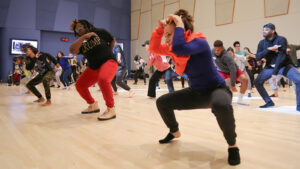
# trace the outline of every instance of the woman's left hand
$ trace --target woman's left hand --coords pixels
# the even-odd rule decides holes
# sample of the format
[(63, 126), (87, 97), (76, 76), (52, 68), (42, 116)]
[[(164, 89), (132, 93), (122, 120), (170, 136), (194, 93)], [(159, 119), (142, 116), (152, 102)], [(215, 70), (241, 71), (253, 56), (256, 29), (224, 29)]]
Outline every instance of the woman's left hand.
[(184, 28), (184, 26), (181, 16), (176, 15), (172, 14), (171, 13), (168, 17), (168, 21), (170, 22), (174, 21), (174, 22), (176, 26), (176, 27), (180, 27)]

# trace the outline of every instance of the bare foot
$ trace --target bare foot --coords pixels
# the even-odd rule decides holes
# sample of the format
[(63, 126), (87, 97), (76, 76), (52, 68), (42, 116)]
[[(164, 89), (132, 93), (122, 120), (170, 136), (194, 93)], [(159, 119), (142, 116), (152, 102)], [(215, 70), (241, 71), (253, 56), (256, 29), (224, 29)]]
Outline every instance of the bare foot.
[(33, 102), (40, 103), (45, 101), (46, 100), (42, 97), (38, 99)]
[(44, 104), (41, 105), (43, 106), (50, 106), (51, 104), (51, 100), (47, 100)]
[(127, 97), (132, 98), (135, 94), (135, 92), (133, 90), (129, 90), (129, 96)]
[(176, 138), (182, 137), (181, 136), (181, 132), (179, 130), (173, 133), (171, 134)]
[(118, 94), (117, 90), (116, 92), (113, 92), (113, 95), (118, 95)]

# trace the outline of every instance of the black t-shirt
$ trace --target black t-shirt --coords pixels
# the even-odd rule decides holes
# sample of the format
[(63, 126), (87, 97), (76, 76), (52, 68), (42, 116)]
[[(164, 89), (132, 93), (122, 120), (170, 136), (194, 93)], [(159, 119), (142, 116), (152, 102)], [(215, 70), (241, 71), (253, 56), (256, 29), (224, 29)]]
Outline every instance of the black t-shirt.
[(96, 70), (103, 64), (107, 61), (111, 59), (115, 61), (116, 61), (114, 55), (110, 46), (113, 39), (112, 35), (110, 33), (103, 29), (96, 29), (92, 32), (94, 32), (99, 36), (97, 37), (94, 36), (90, 38), (83, 42), (82, 46), (80, 48), (80, 54), (84, 55), (88, 61), (87, 65), (91, 68), (91, 69)]

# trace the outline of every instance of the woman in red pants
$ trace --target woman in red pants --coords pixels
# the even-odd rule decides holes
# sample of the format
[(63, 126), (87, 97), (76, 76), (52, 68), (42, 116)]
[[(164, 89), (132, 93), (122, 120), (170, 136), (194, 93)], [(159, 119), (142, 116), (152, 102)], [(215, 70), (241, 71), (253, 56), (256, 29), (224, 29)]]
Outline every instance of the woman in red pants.
[(70, 47), (70, 52), (74, 54), (83, 54), (88, 61), (86, 70), (83, 72), (77, 80), (75, 85), (78, 92), (85, 101), (89, 104), (88, 108), (82, 111), (82, 114), (95, 113), (100, 111), (98, 104), (91, 95), (88, 88), (97, 83), (98, 83), (102, 92), (107, 108), (105, 112), (98, 117), (98, 120), (107, 120), (111, 119), (116, 118), (113, 95), (112, 91), (111, 82), (115, 75), (117, 71), (118, 65), (113, 54), (112, 50), (115, 42), (113, 37), (110, 33), (103, 29), (96, 28), (86, 20), (74, 20), (69, 28), (74, 31), (75, 36), (79, 35), (80, 36)]

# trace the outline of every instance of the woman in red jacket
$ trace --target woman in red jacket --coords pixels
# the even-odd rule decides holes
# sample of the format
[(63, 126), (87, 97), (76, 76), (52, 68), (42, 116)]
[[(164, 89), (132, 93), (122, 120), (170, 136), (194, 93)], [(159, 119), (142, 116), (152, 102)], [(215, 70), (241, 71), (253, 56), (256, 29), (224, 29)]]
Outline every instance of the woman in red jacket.
[[(228, 144), (228, 163), (231, 165), (236, 165), (240, 163), (239, 149), (236, 144), (235, 121), (233, 113), (233, 109), (231, 104), (232, 100), (232, 93), (226, 86), (224, 79), (220, 75), (215, 67), (213, 62), (211, 50), (204, 36), (200, 33), (193, 33), (193, 20), (186, 10), (180, 10), (175, 12), (175, 15), (169, 15), (167, 22), (159, 21), (159, 27), (155, 29), (151, 36), (150, 45), (150, 52), (160, 55), (166, 55), (171, 57), (176, 66), (176, 72), (180, 75), (186, 73), (191, 83), (191, 87), (166, 94), (158, 98), (156, 103), (163, 120), (169, 129), (168, 135), (163, 139), (158, 142), (163, 143), (169, 143), (172, 139), (181, 137), (178, 123), (173, 110), (184, 110), (210, 108), (215, 116), (226, 140)], [(165, 36), (166, 44), (161, 44), (162, 36)]]

